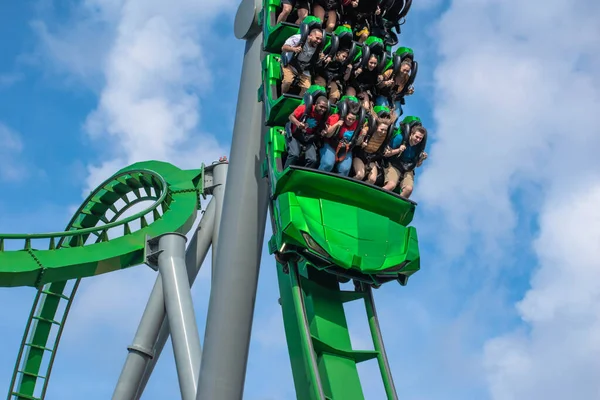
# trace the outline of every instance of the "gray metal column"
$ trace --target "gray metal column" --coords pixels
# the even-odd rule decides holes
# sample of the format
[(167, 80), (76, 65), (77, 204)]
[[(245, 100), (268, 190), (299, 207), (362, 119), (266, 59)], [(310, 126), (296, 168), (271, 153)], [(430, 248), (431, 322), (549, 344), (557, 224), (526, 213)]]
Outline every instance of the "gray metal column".
[(229, 165), (218, 248), (211, 289), (197, 399), (202, 400), (240, 400), (243, 394), (261, 254), (263, 244), (268, 202), (268, 190), (266, 180), (262, 177), (261, 168), (264, 152), (264, 122), (263, 105), (257, 101), (257, 91), (261, 84), (262, 35), (257, 22), (261, 5), (259, 0), (243, 0), (235, 19), (235, 36), (246, 41)]
[(212, 170), (214, 188), (212, 190), (212, 195), (215, 202), (215, 219), (220, 222), (214, 225), (212, 240), (212, 264), (213, 280), (215, 270), (218, 245), (218, 238), (220, 230), (220, 223), (222, 215), (225, 189), (224, 183), (226, 182), (228, 169), (228, 164), (225, 163), (215, 164), (213, 171)]
[[(178, 233), (167, 233), (158, 237), (158, 247), (154, 253), (157, 257), (157, 263), (162, 280), (166, 311), (170, 329), (182, 400), (195, 400), (201, 353), (200, 343), (185, 261), (185, 249), (186, 237)], [(156, 248), (151, 244), (151, 252)]]
[[(204, 262), (209, 249), (211, 245), (213, 233), (216, 226), (220, 223), (220, 219), (216, 219), (216, 202), (214, 198), (211, 198), (199, 223), (198, 227), (191, 240), (186, 252), (186, 256), (185, 260), (188, 274), (190, 288), (192, 286)], [(162, 292), (162, 281), (160, 275), (157, 279), (157, 286), (160, 281), (160, 296), (162, 301), (160, 319), (161, 317), (160, 329), (158, 335), (153, 337), (152, 341), (153, 351), (153, 358), (146, 362), (144, 371), (138, 375), (134, 375), (136, 395), (127, 397), (119, 397), (119, 400), (128, 400), (132, 399), (139, 400), (157, 363), (163, 349), (170, 335), (169, 325), (166, 316), (164, 305), (164, 298)], [(121, 379), (125, 379), (122, 375)]]
[(148, 361), (154, 357), (153, 347), (163, 320), (166, 316), (164, 308), (164, 300), (161, 276), (158, 276), (153, 288), (151, 294), (132, 344), (128, 348), (129, 353), (122, 371), (112, 398), (114, 400), (130, 400), (134, 398)]

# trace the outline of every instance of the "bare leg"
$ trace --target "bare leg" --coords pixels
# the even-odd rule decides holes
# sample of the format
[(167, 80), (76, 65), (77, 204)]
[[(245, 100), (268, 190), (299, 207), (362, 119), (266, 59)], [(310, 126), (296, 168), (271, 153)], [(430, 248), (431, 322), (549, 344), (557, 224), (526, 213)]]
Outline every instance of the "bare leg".
[(356, 157), (354, 157), (352, 163), (355, 174), (354, 178), (357, 180), (361, 181), (364, 179), (365, 173), (365, 166), (363, 162), (360, 158)]
[(327, 20), (326, 31), (330, 33), (335, 29), (337, 16), (335, 9), (327, 12), (328, 16)]
[(320, 5), (314, 4), (313, 7), (313, 12), (314, 16), (320, 19), (322, 24), (324, 22), (325, 12), (325, 10)]
[(298, 25), (308, 16), (308, 9), (304, 8), (300, 8), (297, 10), (298, 14), (298, 18), (296, 22)]
[(373, 163), (371, 164), (372, 168), (370, 172), (368, 177), (367, 182), (371, 184), (375, 184), (377, 177), (378, 171), (378, 167)]
[(292, 5), (288, 4), (283, 4), (281, 13), (279, 15), (277, 19), (277, 24), (278, 24), (287, 20), (288, 17), (292, 10)]

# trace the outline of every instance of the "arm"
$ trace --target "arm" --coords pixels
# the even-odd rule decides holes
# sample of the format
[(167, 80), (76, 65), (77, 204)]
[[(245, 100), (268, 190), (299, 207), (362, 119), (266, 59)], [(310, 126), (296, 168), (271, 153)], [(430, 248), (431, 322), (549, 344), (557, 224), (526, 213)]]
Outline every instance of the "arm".
[(287, 39), (282, 47), (282, 52), (292, 52), (299, 53), (302, 49), (298, 45), (300, 41), (300, 34), (296, 34), (298, 35), (294, 35)]
[(426, 152), (422, 152), (420, 158), (419, 156), (419, 161), (418, 161), (416, 166), (419, 167), (420, 167), (427, 158), (428, 156)]
[(306, 128), (306, 125), (302, 122), (300, 122), (298, 118), (300, 118), (304, 112), (305, 110), (305, 105), (301, 105), (296, 108), (292, 114), (290, 114), (289, 119), (297, 128), (304, 129)]
[(343, 125), (343, 121), (341, 120), (340, 120), (330, 126), (328, 125), (326, 136), (328, 138), (334, 135), (337, 130)]
[(344, 81), (348, 81), (350, 79), (352, 68), (352, 64), (348, 64), (344, 73), (343, 78)]
[(380, 88), (391, 86), (393, 84), (393, 80), (391, 79), (390, 79), (393, 72), (391, 69), (386, 71), (381, 75), (380, 75), (378, 80), (377, 87)]
[(365, 141), (366, 136), (368, 132), (368, 126), (366, 123), (362, 130), (357, 139), (357, 145), (364, 147), (367, 145), (367, 141)]

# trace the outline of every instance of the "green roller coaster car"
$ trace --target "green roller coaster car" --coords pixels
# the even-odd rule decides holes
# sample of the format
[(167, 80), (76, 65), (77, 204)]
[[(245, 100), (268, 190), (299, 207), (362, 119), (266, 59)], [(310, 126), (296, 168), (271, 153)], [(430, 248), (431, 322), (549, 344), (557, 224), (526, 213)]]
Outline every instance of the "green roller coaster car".
[(268, 167), (273, 223), (277, 228), (269, 243), (270, 254), (276, 254), (281, 260), (287, 257), (300, 256), (313, 267), (347, 278), (365, 282), (377, 286), (389, 281), (398, 280), (401, 285), (406, 285), (409, 276), (420, 269), (420, 260), (417, 233), (414, 227), (408, 226), (414, 215), (416, 203), (374, 186), (335, 174), (296, 166), (283, 169), (286, 144), (284, 128), (276, 127), (269, 130), (266, 139)]

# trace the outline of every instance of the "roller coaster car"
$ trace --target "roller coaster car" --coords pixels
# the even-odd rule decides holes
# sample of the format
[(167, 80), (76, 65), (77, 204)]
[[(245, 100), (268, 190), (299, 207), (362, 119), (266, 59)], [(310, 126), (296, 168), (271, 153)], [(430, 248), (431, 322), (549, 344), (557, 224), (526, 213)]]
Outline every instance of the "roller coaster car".
[[(396, 280), (406, 286), (408, 277), (420, 269), (420, 259), (417, 234), (414, 227), (408, 226), (414, 215), (416, 203), (375, 186), (336, 174), (295, 166), (284, 169), (286, 151), (285, 128), (273, 127), (268, 131), (266, 139), (267, 167), (272, 205), (271, 212), (272, 221), (277, 228), (269, 243), (269, 250), (283, 263), (294, 257), (299, 263), (332, 273), (344, 279), (354, 279), (377, 287), (386, 282)], [(308, 110), (320, 91), (305, 94)]]

